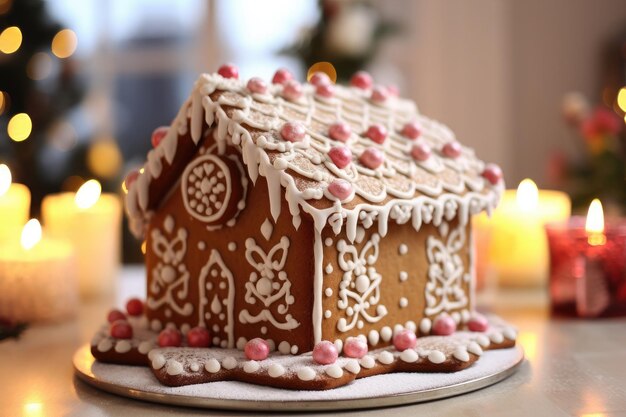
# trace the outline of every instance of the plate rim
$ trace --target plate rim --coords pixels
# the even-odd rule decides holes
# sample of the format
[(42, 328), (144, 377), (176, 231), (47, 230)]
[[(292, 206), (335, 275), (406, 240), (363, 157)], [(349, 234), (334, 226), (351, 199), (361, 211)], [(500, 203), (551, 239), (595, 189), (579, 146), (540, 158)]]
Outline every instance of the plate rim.
[(90, 365), (96, 360), (91, 354), (89, 344), (85, 344), (76, 350), (73, 356), (72, 361), (75, 374), (79, 379), (89, 385), (106, 392), (141, 401), (185, 407), (203, 408), (207, 409), (236, 411), (258, 411), (260, 406), (269, 411), (283, 411), (287, 412), (300, 411), (329, 411), (374, 409), (387, 407), (421, 403), (452, 397), (468, 393), (488, 387), (506, 379), (514, 374), (525, 361), (525, 355), (521, 346), (511, 347), (521, 354), (517, 362), (505, 369), (467, 381), (461, 382), (446, 386), (414, 391), (363, 398), (298, 400), (274, 401), (241, 400), (199, 397), (181, 394), (168, 394), (146, 391), (109, 382), (98, 379), (91, 371), (83, 368), (78, 358), (82, 355), (88, 354), (93, 360)]

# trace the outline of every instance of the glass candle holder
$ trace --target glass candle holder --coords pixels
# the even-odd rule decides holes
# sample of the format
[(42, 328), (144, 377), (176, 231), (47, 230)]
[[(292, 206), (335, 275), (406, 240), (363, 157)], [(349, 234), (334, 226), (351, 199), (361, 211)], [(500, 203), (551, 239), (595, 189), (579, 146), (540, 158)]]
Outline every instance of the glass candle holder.
[(589, 233), (585, 231), (585, 218), (575, 216), (565, 223), (551, 223), (546, 225), (550, 259), (550, 277), (549, 286), (552, 314), (557, 316), (580, 317), (595, 317), (626, 316), (626, 222), (620, 221), (608, 222), (600, 239), (591, 239)]

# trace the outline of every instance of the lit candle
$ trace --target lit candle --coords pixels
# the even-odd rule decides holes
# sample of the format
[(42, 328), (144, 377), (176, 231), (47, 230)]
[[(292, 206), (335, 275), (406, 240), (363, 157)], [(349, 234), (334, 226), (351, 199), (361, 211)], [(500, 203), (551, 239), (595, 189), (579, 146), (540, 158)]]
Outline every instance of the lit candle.
[(62, 319), (74, 315), (77, 308), (77, 290), (73, 250), (69, 243), (42, 237), (41, 225), (34, 219), (27, 222), (22, 231), (20, 242), (16, 240), (5, 244), (0, 250), (0, 316), (18, 322), (45, 321)]
[(544, 225), (549, 222), (564, 221), (570, 216), (571, 202), (566, 193), (550, 190), (539, 190), (533, 180), (525, 179), (519, 185), (517, 190), (506, 190), (500, 203), (490, 219), (485, 215), (477, 217), (474, 222), (477, 238), (477, 266), (484, 270), (490, 269), (497, 278), (499, 284), (506, 286), (526, 287), (542, 285), (547, 282), (549, 262), (547, 240), (545, 234)]
[(30, 192), (26, 186), (21, 184), (13, 183), (11, 173), (8, 167), (4, 164), (0, 164), (0, 244), (8, 241), (17, 239), (21, 229), (27, 221), (29, 214), (31, 197)]
[(101, 194), (100, 184), (94, 180), (89, 180), (75, 193), (64, 193), (46, 196), (42, 205), (42, 212), (44, 224), (51, 236), (69, 240), (75, 247), (77, 261), (79, 285), (81, 296), (88, 297), (112, 293), (115, 288), (120, 262), (121, 232), (121, 204), (118, 197), (113, 194)]

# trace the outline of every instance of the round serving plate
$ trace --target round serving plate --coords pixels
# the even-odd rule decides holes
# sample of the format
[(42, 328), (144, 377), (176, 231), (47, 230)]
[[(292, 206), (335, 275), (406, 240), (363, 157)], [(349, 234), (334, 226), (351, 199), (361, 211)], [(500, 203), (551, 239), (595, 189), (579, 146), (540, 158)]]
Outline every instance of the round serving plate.
[(398, 373), (374, 376), (357, 380), (347, 386), (325, 391), (298, 391), (273, 388), (232, 381), (217, 382), (179, 387), (165, 387), (158, 382), (149, 368), (97, 363), (90, 352), (90, 348), (87, 344), (75, 353), (73, 363), (77, 376), (89, 384), (108, 392), (136, 399), (172, 405), (229, 410), (257, 411), (261, 409), (272, 411), (316, 411), (365, 409), (423, 402), (459, 395), (480, 389), (499, 382), (513, 374), (524, 360), (523, 350), (519, 347), (485, 352), (480, 360), (465, 370), (453, 373)]

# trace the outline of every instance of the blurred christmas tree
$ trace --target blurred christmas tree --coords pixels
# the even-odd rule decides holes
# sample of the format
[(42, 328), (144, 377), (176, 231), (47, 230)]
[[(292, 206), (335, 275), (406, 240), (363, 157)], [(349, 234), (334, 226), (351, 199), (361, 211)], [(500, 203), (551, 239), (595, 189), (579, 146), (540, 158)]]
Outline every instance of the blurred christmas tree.
[[(0, 0), (0, 159), (11, 167), (15, 179), (27, 185), (33, 194), (33, 208), (39, 207), (38, 203), (44, 195), (61, 189), (63, 181), (73, 174), (79, 174), (84, 167), (84, 157), (78, 155), (85, 152), (85, 147), (76, 146), (77, 134), (66, 121), (68, 115), (82, 99), (84, 89), (77, 76), (75, 63), (71, 58), (77, 46), (77, 37), (70, 29), (65, 29), (50, 17), (43, 0)], [(56, 165), (57, 174), (53, 175), (50, 165)], [(59, 152), (63, 154), (62, 158), (58, 157)], [(56, 157), (57, 161), (50, 161)]]
[(320, 18), (316, 25), (304, 31), (298, 40), (280, 52), (286, 55), (293, 56), (301, 60), (306, 68), (311, 68), (314, 64), (322, 62), (331, 62), (336, 71), (337, 81), (345, 82), (356, 72), (366, 68), (367, 64), (373, 60), (383, 39), (399, 31), (399, 25), (383, 19), (371, 1), (363, 0), (319, 0)]

